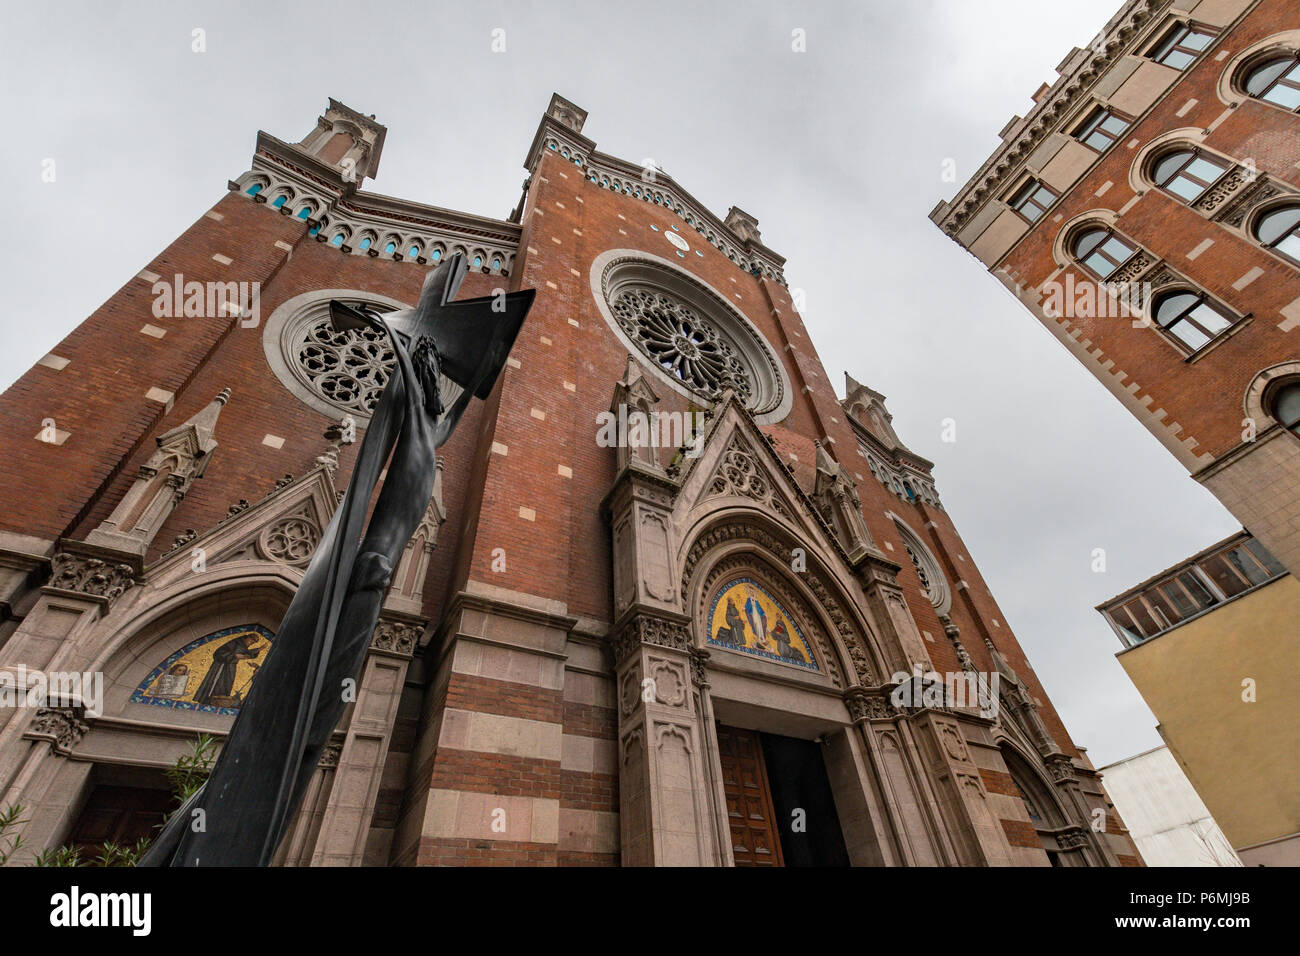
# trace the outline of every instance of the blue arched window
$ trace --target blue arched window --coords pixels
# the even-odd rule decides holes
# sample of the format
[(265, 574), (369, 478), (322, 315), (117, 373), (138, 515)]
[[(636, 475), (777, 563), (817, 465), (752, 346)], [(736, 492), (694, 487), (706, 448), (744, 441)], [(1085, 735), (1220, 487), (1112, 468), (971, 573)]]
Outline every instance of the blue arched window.
[(263, 183), (255, 183), (250, 187), (248, 188), (247, 193), (250, 195), (257, 195), (263, 188)]
[(369, 250), (372, 244), (372, 240), (368, 237), (363, 239), (359, 247), (361, 251), (365, 251)]

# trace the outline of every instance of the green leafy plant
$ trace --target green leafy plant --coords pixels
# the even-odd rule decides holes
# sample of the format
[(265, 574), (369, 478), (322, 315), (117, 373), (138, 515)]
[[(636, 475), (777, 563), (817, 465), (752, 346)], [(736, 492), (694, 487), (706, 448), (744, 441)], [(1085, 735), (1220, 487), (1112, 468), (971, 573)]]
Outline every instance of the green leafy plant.
[(15, 830), (28, 821), (21, 818), (24, 808), (20, 805), (15, 804), (0, 808), (0, 866), (5, 865), (11, 856), (23, 846), (22, 834), (17, 832), (12, 834), (8, 831)]
[(81, 865), (80, 852), (78, 847), (61, 846), (43, 849), (36, 854), (32, 865), (40, 867), (77, 867)]

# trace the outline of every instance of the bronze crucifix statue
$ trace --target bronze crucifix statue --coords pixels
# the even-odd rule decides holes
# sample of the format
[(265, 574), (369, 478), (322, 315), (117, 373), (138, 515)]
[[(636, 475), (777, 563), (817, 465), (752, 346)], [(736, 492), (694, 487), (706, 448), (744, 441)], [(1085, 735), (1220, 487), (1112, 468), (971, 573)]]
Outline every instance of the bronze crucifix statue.
[[(358, 678), (394, 567), (419, 523), (432, 494), (438, 448), (447, 440), (471, 399), (489, 396), (534, 298), (534, 289), (453, 302), (468, 268), (459, 253), (429, 272), (416, 308), (380, 316), (331, 301), (331, 319), (336, 330), (374, 328), (389, 337), (397, 360), (363, 438), (348, 488), (317, 549), (207, 782), (173, 815), (140, 862), (145, 866), (268, 866), (303, 797), (322, 752), (346, 707), (345, 686)], [(463, 389), (446, 408), (439, 381), (442, 376)], [(367, 507), (387, 461), (387, 474), (368, 525), (365, 521)]]

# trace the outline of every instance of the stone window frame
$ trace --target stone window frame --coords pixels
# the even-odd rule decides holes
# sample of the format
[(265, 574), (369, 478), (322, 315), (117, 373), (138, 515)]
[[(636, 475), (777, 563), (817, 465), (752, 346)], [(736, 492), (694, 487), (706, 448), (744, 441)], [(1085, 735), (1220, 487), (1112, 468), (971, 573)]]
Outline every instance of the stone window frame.
[[(1214, 46), (1223, 33), (1222, 29), (1184, 16), (1171, 18), (1157, 31), (1153, 34), (1154, 38), (1146, 47), (1141, 58), (1184, 74), (1202, 61), (1205, 56)], [(1191, 59), (1182, 66), (1173, 66), (1165, 62), (1156, 55), (1172, 40), (1176, 41), (1159, 56), (1167, 56), (1177, 51), (1190, 55)], [(1207, 41), (1201, 50), (1190, 47), (1183, 47), (1179, 41), (1185, 38), (1187, 34), (1194, 32), (1207, 36)]]
[[(1038, 177), (1031, 174), (1025, 174), (1015, 181), (1012, 188), (1004, 193), (1006, 206), (1032, 227), (1040, 223), (1047, 214), (1059, 201), (1061, 196)], [(1044, 207), (1035, 201), (1040, 190), (1046, 191), (1053, 198)], [(1040, 209), (1038, 218), (1030, 218), (1022, 209), (1028, 205)], [(1018, 203), (1016, 199), (1023, 193), (1027, 194)]]
[[(757, 425), (774, 424), (784, 420), (793, 407), (793, 388), (780, 354), (750, 320), (722, 292), (677, 264), (659, 256), (638, 249), (618, 248), (605, 251), (593, 260), (589, 274), (590, 291), (599, 312), (612, 333), (631, 355), (645, 357), (643, 348), (625, 332), (611, 308), (607, 294), (610, 270), (625, 270), (627, 275), (612, 277), (617, 281), (632, 282), (648, 273), (656, 273), (651, 284), (663, 283), (667, 291), (679, 296), (718, 326), (752, 370), (765, 374), (760, 385), (761, 398), (751, 410)], [(663, 369), (654, 361), (646, 361), (645, 366), (661, 382), (691, 401), (709, 401), (706, 397)]]
[[(1231, 335), (1250, 317), (1249, 313), (1243, 315), (1190, 280), (1180, 280), (1161, 288), (1152, 294), (1150, 302), (1146, 305), (1145, 310), (1150, 326), (1155, 329), (1189, 359), (1198, 357)], [(1198, 347), (1193, 348), (1168, 327), (1160, 324), (1156, 317), (1160, 304), (1171, 296), (1188, 293), (1195, 295), (1199, 298), (1197, 306), (1206, 305), (1227, 322), (1227, 326), (1212, 335), (1193, 320), (1187, 318), (1185, 309), (1177, 321), (1191, 321), (1209, 337), (1207, 341)]]
[[(1084, 106), (1073, 122), (1064, 127), (1070, 130), (1068, 135), (1072, 139), (1100, 156), (1105, 154), (1119, 142), (1122, 136), (1132, 128), (1136, 119), (1104, 103), (1094, 100)], [(1123, 121), (1126, 127), (1121, 133), (1116, 135), (1106, 147), (1099, 149), (1087, 141), (1087, 137), (1092, 135), (1108, 116)], [(1101, 135), (1108, 137), (1112, 135), (1109, 131), (1102, 131)]]
[[(1065, 240), (1064, 246), (1071, 263), (1084, 270), (1085, 274), (1102, 283), (1113, 282), (1115, 276), (1120, 274), (1145, 251), (1141, 245), (1117, 228), (1116, 224), (1090, 220), (1079, 224), (1071, 229)], [(1102, 231), (1106, 234), (1089, 250), (1089, 255), (1113, 238), (1130, 247), (1129, 255), (1115, 263), (1115, 267), (1105, 275), (1101, 275), (1085, 262), (1085, 256), (1080, 256), (1077, 249), (1079, 241), (1086, 235), (1095, 231)]]
[[(1281, 242), (1282, 237), (1270, 244), (1265, 244), (1258, 236), (1257, 229), (1263, 219), (1272, 213), (1288, 207), (1300, 209), (1300, 195), (1288, 193), (1262, 204), (1248, 215), (1242, 226), (1242, 232), (1260, 248), (1292, 268), (1300, 268), (1300, 257), (1293, 257), (1277, 249), (1277, 243)], [(1296, 225), (1287, 235), (1300, 232), (1300, 224)]]
[(952, 606), (952, 591), (941, 565), (934, 554), (917, 533), (906, 521), (894, 512), (889, 512), (887, 516), (892, 520), (908, 555), (922, 584), (922, 592), (940, 616), (948, 614)]
[[(1141, 171), (1142, 182), (1147, 189), (1154, 189), (1184, 206), (1194, 209), (1217, 187), (1235, 171), (1243, 167), (1235, 158), (1205, 147), (1201, 142), (1174, 140), (1159, 144), (1159, 148), (1152, 150), (1145, 156)], [(1156, 168), (1167, 159), (1176, 154), (1185, 152), (1192, 154), (1166, 183), (1158, 182), (1155, 177)], [(1205, 182), (1185, 172), (1188, 166), (1202, 158), (1221, 170), (1213, 180)], [(1190, 200), (1168, 188), (1168, 183), (1184, 175), (1202, 187), (1199, 193)]]
[(1257, 441), (1275, 429), (1289, 432), (1300, 441), (1300, 431), (1290, 429), (1274, 415), (1278, 393), (1283, 389), (1300, 384), (1300, 361), (1287, 361), (1266, 368), (1257, 373), (1245, 391), (1242, 408), (1246, 418), (1256, 424)]

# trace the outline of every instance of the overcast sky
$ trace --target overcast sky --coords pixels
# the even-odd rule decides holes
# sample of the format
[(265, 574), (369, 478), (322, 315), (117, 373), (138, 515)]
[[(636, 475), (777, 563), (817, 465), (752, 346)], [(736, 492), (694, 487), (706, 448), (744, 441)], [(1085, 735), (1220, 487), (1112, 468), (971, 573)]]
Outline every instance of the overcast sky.
[[(733, 203), (758, 217), (765, 243), (786, 257), (789, 285), (807, 291), (805, 317), (821, 357), (842, 392), (842, 370), (886, 395), (902, 440), (933, 461), (941, 497), (1070, 730), (1098, 766), (1159, 745), (1154, 719), (1114, 658), (1120, 644), (1093, 606), (1241, 527), (977, 262), (933, 227), (926, 214), (970, 176), (998, 143), (997, 134), (1073, 47), (1087, 44), (1121, 0), (899, 0), (851, 3), (549, 2), (475, 3), (110, 3), (6, 5), (0, 16), (0, 103), (9, 123), (0, 159), (7, 207), (1, 232), (0, 385), (7, 386), (224, 194), (226, 182), (248, 168), (258, 128), (293, 142), (308, 133), (332, 96), (386, 124), (389, 131), (374, 191), (502, 218), (518, 200), (526, 149), (553, 90), (590, 111), (585, 131), (603, 151), (636, 162), (653, 159), (720, 217)], [(957, 442), (940, 442), (941, 421), (957, 420)], [(1107, 572), (1092, 573), (1091, 553), (1106, 548)], [(806, 53), (790, 49), (794, 29), (806, 30)], [(947, 158), (957, 164), (957, 185), (940, 178)], [(42, 162), (55, 159), (55, 183), (41, 182)], [(205, 30), (206, 53), (192, 52), (194, 28)], [(505, 53), (490, 51), (495, 28), (505, 30)]]

